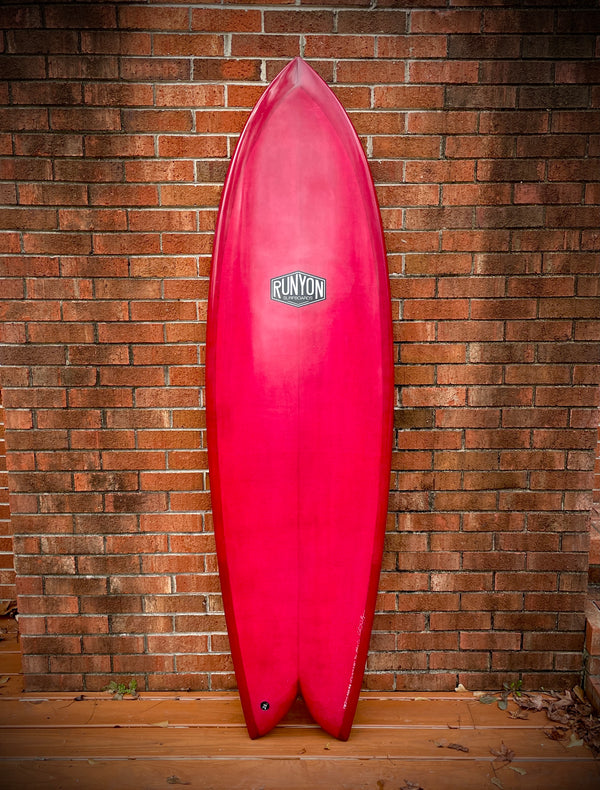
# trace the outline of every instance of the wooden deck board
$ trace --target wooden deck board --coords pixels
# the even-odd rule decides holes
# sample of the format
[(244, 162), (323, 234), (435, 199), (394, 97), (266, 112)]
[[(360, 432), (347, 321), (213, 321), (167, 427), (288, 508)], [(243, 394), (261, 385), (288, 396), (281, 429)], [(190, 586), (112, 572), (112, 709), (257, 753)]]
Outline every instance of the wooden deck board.
[(347, 757), (365, 759), (370, 758), (463, 759), (464, 752), (437, 746), (435, 742), (443, 738), (467, 748), (472, 759), (490, 759), (490, 749), (498, 749), (503, 742), (521, 759), (561, 760), (567, 757), (574, 762), (590, 756), (584, 746), (569, 749), (561, 742), (550, 740), (541, 730), (518, 728), (509, 731), (490, 727), (481, 729), (449, 730), (444, 727), (416, 729), (409, 727), (383, 729), (354, 727), (348, 742), (337, 741), (317, 727), (307, 728), (277, 728), (263, 739), (251, 741), (243, 729), (227, 727), (174, 726), (166, 722), (158, 722), (153, 726), (144, 728), (115, 726), (93, 728), (88, 726), (53, 728), (28, 727), (3, 730), (0, 745), (0, 757), (66, 758), (75, 755), (89, 759), (169, 757), (194, 758), (200, 753), (207, 758), (229, 757), (234, 758), (245, 757), (278, 758), (304, 755), (315, 758), (341, 759)]
[[(73, 692), (23, 693), (16, 636), (10, 650), (0, 649), (0, 685), (0, 790), (75, 790), (153, 790), (177, 785), (205, 790), (397, 790), (410, 781), (426, 790), (493, 790), (501, 785), (504, 790), (595, 790), (600, 787), (600, 765), (588, 748), (550, 740), (544, 732), (552, 727), (543, 712), (530, 712), (527, 719), (511, 719), (512, 701), (507, 712), (480, 702), (470, 693), (434, 692), (412, 693), (363, 693), (350, 739), (344, 743), (334, 740), (313, 723), (302, 701), (298, 701), (281, 725), (264, 738), (251, 742), (245, 729), (239, 698), (235, 692), (145, 692), (137, 699), (114, 700), (108, 693), (81, 693)], [(503, 743), (516, 754), (510, 765), (498, 763), (490, 750), (500, 748)], [(447, 748), (452, 742), (464, 746), (468, 752)]]
[[(155, 726), (157, 722), (168, 721), (171, 725), (231, 727), (245, 727), (240, 703), (237, 697), (198, 700), (148, 699), (143, 695), (137, 700), (117, 700), (101, 697), (78, 699), (74, 695), (69, 699), (4, 699), (0, 727), (47, 726), (55, 727), (84, 726)], [(476, 699), (438, 700), (434, 706), (431, 699), (418, 699), (401, 697), (397, 699), (371, 699), (364, 697), (359, 700), (354, 727), (389, 728), (408, 726), (415, 728), (435, 727), (465, 729), (489, 726), (509, 728), (538, 728), (548, 725), (544, 714), (531, 712), (527, 720), (511, 719), (507, 712), (517, 709), (513, 703), (500, 719), (495, 706), (482, 705)], [(280, 727), (313, 727), (314, 723), (302, 702), (298, 701)]]
[(8, 760), (1, 765), (5, 786), (27, 790), (54, 790), (79, 787), (88, 790), (105, 790), (117, 787), (121, 790), (161, 790), (173, 786), (204, 790), (396, 790), (409, 780), (428, 790), (494, 790), (493, 778), (499, 780), (505, 790), (598, 790), (599, 776), (593, 760), (582, 761), (575, 765), (571, 762), (520, 762), (515, 764), (524, 774), (517, 773), (509, 767), (494, 766), (491, 762), (460, 759), (451, 761), (370, 759), (364, 760), (353, 758), (342, 760), (300, 758), (217, 760), (195, 759), (173, 760), (62, 760), (36, 761)]

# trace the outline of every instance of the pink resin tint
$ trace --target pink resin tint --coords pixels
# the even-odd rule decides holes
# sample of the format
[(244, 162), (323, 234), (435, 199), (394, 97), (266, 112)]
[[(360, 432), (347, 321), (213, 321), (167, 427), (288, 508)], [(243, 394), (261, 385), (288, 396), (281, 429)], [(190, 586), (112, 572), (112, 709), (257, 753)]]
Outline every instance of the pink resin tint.
[(212, 266), (207, 343), (207, 404), (209, 461), (219, 567), (227, 623), (238, 686), (249, 734), (254, 739), (276, 726), (300, 693), (315, 720), (330, 734), (343, 740), (349, 737), (365, 667), (379, 577), (387, 507), (392, 432), (393, 378), (390, 295), (381, 222), (369, 169), (359, 139), (341, 105), (323, 80), (298, 57), (279, 74), (258, 102), (241, 135), (226, 180), (218, 220)]

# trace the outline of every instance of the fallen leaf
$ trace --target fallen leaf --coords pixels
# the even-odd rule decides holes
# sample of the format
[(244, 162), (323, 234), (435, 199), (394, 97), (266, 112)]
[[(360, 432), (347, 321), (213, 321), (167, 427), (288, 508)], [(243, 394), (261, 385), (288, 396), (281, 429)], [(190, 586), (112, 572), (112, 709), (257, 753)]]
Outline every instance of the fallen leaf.
[(491, 779), (491, 783), (493, 784), (502, 790), (503, 790), (503, 786), (504, 787), (501, 782), (497, 777), (495, 777)]
[(497, 749), (490, 749), (490, 753), (496, 757), (496, 760), (493, 762), (503, 762), (510, 763), (514, 759), (515, 755), (514, 751), (505, 745), (504, 742), (501, 742), (501, 746)]
[(467, 688), (461, 683), (460, 683), (456, 686), (455, 691), (455, 692), (460, 693), (464, 693), (468, 692)]
[(399, 790), (424, 790), (421, 786), (420, 784), (405, 780), (405, 784), (401, 786)]
[(513, 765), (509, 765), (508, 768), (521, 775), (526, 775), (527, 773), (523, 768)]
[(568, 744), (567, 743), (567, 748), (582, 746), (584, 742), (583, 739), (578, 739), (576, 735), (573, 732), (570, 737), (570, 740)]
[(573, 700), (571, 696), (570, 692), (566, 691), (564, 695), (561, 695), (556, 701), (552, 703), (551, 708), (556, 710), (568, 707), (573, 704)]
[(581, 687), (577, 685), (573, 688), (573, 692), (578, 699), (582, 702), (587, 704), (587, 700), (583, 691)]
[(173, 775), (169, 777), (168, 776), (167, 780), (167, 784), (180, 785), (191, 785), (191, 782), (186, 782), (182, 781), (179, 777)]
[(544, 700), (541, 694), (534, 695), (523, 695), (515, 700), (518, 706), (525, 709), (536, 710), (542, 710), (545, 706)]
[(479, 702), (483, 704), (491, 704), (495, 702), (496, 701), (496, 697), (492, 695), (484, 695), (479, 698)]
[(559, 723), (565, 725), (570, 725), (570, 718), (569, 714), (563, 711), (557, 710), (552, 710), (548, 709), (546, 713), (548, 719)]
[(526, 710), (519, 709), (519, 710), (509, 712), (509, 716), (513, 719), (528, 719), (529, 715)]
[(559, 741), (566, 740), (568, 729), (556, 727), (549, 730), (544, 730), (545, 734), (548, 738), (552, 740)]
[(457, 743), (452, 743), (448, 744), (447, 748), (463, 752), (469, 752), (469, 748), (461, 744)]
[(324, 750), (330, 750), (331, 748), (330, 743), (328, 742), (323, 746)]
[(153, 726), (165, 728), (169, 726), (169, 721), (167, 720), (159, 722), (158, 722), (153, 725)]
[(5, 603), (0, 609), (0, 617), (6, 617), (4, 616), (13, 617), (17, 614), (17, 600), (12, 600)]
[(498, 708), (501, 710), (507, 710), (508, 706), (508, 700), (504, 698), (503, 698), (498, 701)]
[(5, 676), (4, 676), (0, 678), (0, 686), (3, 685), (4, 685), (9, 682), (10, 678), (11, 677)]
[(444, 738), (432, 742), (436, 747), (441, 748), (445, 747), (448, 745), (448, 741)]

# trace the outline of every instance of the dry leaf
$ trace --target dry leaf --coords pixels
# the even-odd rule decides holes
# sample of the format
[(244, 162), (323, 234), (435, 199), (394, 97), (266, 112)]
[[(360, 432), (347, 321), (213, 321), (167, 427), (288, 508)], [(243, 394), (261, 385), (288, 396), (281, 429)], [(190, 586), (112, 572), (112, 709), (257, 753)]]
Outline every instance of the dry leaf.
[(185, 782), (175, 775), (171, 775), (173, 776), (168, 777), (166, 781), (167, 781), (167, 784), (184, 785), (191, 785), (191, 782)]
[(566, 740), (568, 729), (564, 728), (555, 727), (550, 730), (544, 730), (545, 734), (548, 738), (552, 740), (559, 741)]
[(519, 710), (514, 711), (510, 711), (509, 714), (510, 718), (515, 719), (528, 719), (529, 716), (526, 710), (519, 709)]
[(584, 742), (583, 739), (578, 739), (574, 732), (570, 735), (570, 740), (568, 744), (567, 743), (567, 748), (582, 746)]
[(503, 786), (504, 787), (501, 782), (497, 777), (495, 777), (491, 779), (491, 783), (502, 790), (503, 790)]
[(503, 762), (510, 763), (514, 759), (515, 755), (514, 751), (505, 745), (504, 742), (501, 742), (501, 746), (497, 749), (490, 749), (490, 753), (496, 757), (496, 760), (493, 762)]
[(469, 748), (461, 744), (457, 743), (452, 743), (448, 744), (447, 748), (463, 752), (469, 752)]
[(3, 604), (0, 609), (0, 617), (4, 617), (6, 616), (11, 617), (15, 617), (17, 613), (17, 604), (16, 600), (11, 600)]
[(460, 693), (464, 693), (468, 692), (467, 688), (461, 683), (460, 683), (456, 686), (455, 691), (455, 692)]
[(569, 691), (568, 691), (563, 694), (565, 695), (560, 695), (556, 701), (551, 704), (551, 708), (555, 710), (565, 708), (571, 706), (574, 702)]
[(480, 697), (479, 696), (479, 701), (483, 704), (491, 704), (495, 702), (496, 702), (496, 697), (492, 695), (484, 695)]
[(568, 713), (561, 711), (552, 710), (548, 709), (546, 714), (548, 719), (559, 723), (565, 725), (570, 725), (570, 717)]
[(545, 707), (543, 697), (539, 694), (534, 695), (523, 695), (515, 699), (515, 701), (519, 707), (526, 709), (535, 710), (541, 710)]
[(458, 751), (469, 752), (468, 747), (462, 745), (457, 743), (449, 743), (447, 739), (441, 737), (441, 739), (433, 741), (434, 745), (439, 748), (444, 748), (453, 749)]
[(0, 678), (0, 686), (3, 685), (4, 685), (9, 682), (10, 678), (11, 677), (5, 676), (4, 676)]
[(167, 720), (159, 722), (158, 722), (153, 725), (154, 726), (158, 727), (162, 727), (164, 728), (169, 726), (169, 721)]
[(508, 768), (521, 775), (526, 775), (527, 773), (523, 768), (513, 765), (509, 765)]
[(401, 790), (424, 790), (421, 786), (420, 784), (412, 782), (412, 781), (405, 780), (405, 783), (398, 789)]

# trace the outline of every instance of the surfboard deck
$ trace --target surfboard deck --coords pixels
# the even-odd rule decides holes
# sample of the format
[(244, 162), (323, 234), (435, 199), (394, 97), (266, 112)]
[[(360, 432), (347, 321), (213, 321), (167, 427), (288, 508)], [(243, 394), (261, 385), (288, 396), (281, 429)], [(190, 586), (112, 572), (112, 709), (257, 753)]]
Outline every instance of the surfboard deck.
[(372, 180), (360, 142), (344, 110), (324, 81), (299, 57), (286, 66), (258, 101), (238, 142), (225, 183), (218, 218), (212, 262), (207, 341), (207, 415), (210, 482), (221, 585), (235, 671), (248, 731), (252, 738), (265, 734), (284, 716), (300, 692), (316, 721), (335, 738), (348, 738), (364, 673), (379, 577), (388, 500), (393, 410), (393, 372), (390, 295), (381, 222)]

